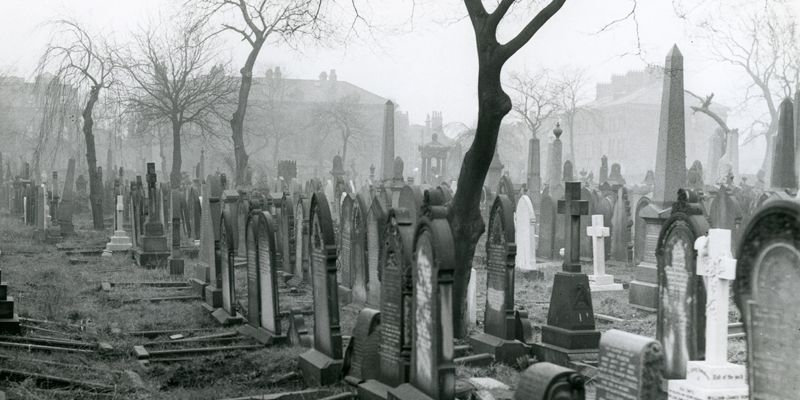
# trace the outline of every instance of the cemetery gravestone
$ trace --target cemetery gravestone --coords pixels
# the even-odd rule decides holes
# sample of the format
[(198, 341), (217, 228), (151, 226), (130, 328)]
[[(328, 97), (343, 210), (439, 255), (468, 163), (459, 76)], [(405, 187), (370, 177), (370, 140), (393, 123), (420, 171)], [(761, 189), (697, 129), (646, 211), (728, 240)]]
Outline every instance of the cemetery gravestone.
[(454, 247), (452, 234), (446, 218), (446, 206), (429, 206), (428, 215), (419, 221), (415, 234), (414, 249), (415, 267), (413, 271), (414, 286), (413, 327), (413, 339), (409, 382), (390, 390), (388, 396), (389, 400), (442, 400), (453, 399), (455, 395), (455, 375), (453, 339), (452, 312), (453, 307)]
[(132, 246), (131, 238), (127, 234), (122, 228), (124, 208), (124, 203), (122, 194), (116, 197), (116, 213), (117, 217), (115, 221), (115, 229), (106, 248), (107, 252), (124, 251), (130, 250)]
[(696, 276), (696, 266), (697, 254), (693, 247), (696, 239), (708, 232), (708, 224), (698, 204), (698, 198), (682, 188), (678, 195), (678, 201), (672, 205), (672, 214), (662, 227), (658, 243), (658, 272), (659, 302), (657, 320), (657, 338), (663, 345), (666, 358), (666, 378), (671, 379), (685, 379), (687, 361), (702, 359), (704, 351), (704, 316), (705, 294), (702, 279)]
[(210, 195), (209, 182), (205, 182), (201, 184), (201, 192), (200, 221), (198, 225), (200, 229), (200, 241), (199, 256), (194, 267), (194, 273), (190, 281), (192, 287), (192, 291), (205, 300), (205, 289), (211, 280), (210, 271), (215, 259), (214, 242), (214, 230), (212, 224), (210, 205)]
[(160, 205), (157, 199), (157, 180), (155, 170), (155, 163), (147, 163), (147, 183), (149, 207), (149, 211), (147, 221), (144, 225), (141, 240), (141, 246), (134, 251), (134, 256), (138, 265), (147, 268), (161, 268), (166, 267), (167, 259), (170, 254), (168, 248), (163, 224), (159, 218), (159, 211)]
[(7, 283), (2, 281), (2, 272), (0, 269), (0, 332), (15, 334), (20, 334), (20, 321), (14, 306), (14, 299), (12, 296), (8, 296), (8, 287)]
[(219, 266), (221, 297), (221, 307), (213, 311), (212, 315), (217, 321), (223, 325), (230, 325), (242, 322), (243, 318), (236, 310), (234, 301), (235, 297), (235, 288), (234, 259), (236, 251), (234, 238), (237, 234), (233, 225), (233, 220), (236, 216), (229, 206), (222, 213), (220, 220), (219, 253)]
[(369, 308), (363, 308), (358, 314), (351, 338), (348, 344), (348, 348), (345, 355), (344, 364), (348, 367), (345, 381), (354, 386), (358, 386), (366, 380), (378, 378), (380, 373), (380, 356), (379, 352), (382, 327), (381, 322), (381, 313), (377, 310)]
[(547, 362), (538, 362), (527, 368), (522, 374), (519, 380), (519, 384), (514, 394), (514, 400), (585, 400), (585, 378), (574, 370)]
[(800, 382), (797, 378), (797, 373), (800, 369), (800, 351), (797, 345), (800, 341), (800, 316), (797, 312), (797, 288), (800, 283), (800, 251), (797, 244), (800, 237), (800, 204), (795, 200), (778, 199), (758, 209), (744, 231), (739, 247), (734, 288), (736, 304), (744, 320), (747, 348), (747, 380), (749, 384), (749, 398), (754, 400), (795, 398), (800, 389)]
[(596, 358), (600, 334), (595, 328), (592, 301), (588, 277), (581, 273), (580, 255), (580, 215), (588, 213), (588, 202), (580, 200), (581, 182), (566, 182), (565, 200), (558, 202), (559, 213), (564, 214), (565, 233), (567, 233), (564, 259), (562, 270), (555, 275), (546, 325), (542, 325), (542, 343), (533, 344), (533, 354), (540, 360), (568, 366), (572, 361)]
[(503, 194), (496, 196), (490, 215), (486, 244), (487, 260), (487, 288), (484, 321), (484, 332), (470, 337), (470, 342), (476, 353), (487, 353), (493, 355), (496, 361), (514, 365), (519, 357), (525, 355), (528, 351), (524, 344), (516, 339), (516, 335), (514, 311), (514, 281), (516, 249), (513, 222), (513, 207), (509, 198)]
[(535, 277), (529, 275), (541, 275), (541, 271), (538, 270), (536, 264), (536, 219), (533, 204), (528, 196), (523, 194), (518, 201), (514, 216), (515, 224), (515, 235), (517, 246), (517, 251), (515, 263), (517, 268), (529, 279)]
[(183, 257), (180, 247), (181, 239), (181, 195), (179, 189), (173, 189), (169, 191), (171, 196), (172, 216), (172, 251), (168, 261), (170, 275), (177, 276), (182, 276), (184, 272), (184, 267), (185, 263)]
[(383, 253), (386, 212), (379, 197), (375, 197), (367, 214), (367, 301), (367, 305), (380, 306), (380, 296), (382, 275), (381, 271), (383, 263), (382, 257)]
[(606, 274), (605, 269), (606, 264), (605, 249), (605, 238), (610, 236), (610, 230), (603, 225), (603, 215), (592, 215), (592, 226), (586, 227), (586, 232), (587, 236), (592, 238), (593, 258), (593, 265), (594, 269), (593, 274), (589, 276), (590, 287), (592, 292), (599, 291), (618, 291), (623, 289), (621, 284), (614, 283), (614, 279), (613, 275)]
[(538, 237), (538, 241), (536, 250), (539, 257), (550, 259), (554, 259), (558, 251), (555, 247), (556, 204), (550, 196), (546, 189), (542, 194), (540, 208), (541, 215), (539, 227), (540, 233)]
[(353, 226), (352, 257), (353, 277), (352, 298), (353, 302), (362, 303), (367, 303), (368, 263), (367, 224), (367, 215), (368, 211), (367, 198), (361, 194), (358, 194), (354, 203), (352, 228)]
[(296, 200), (294, 213), (295, 221), (295, 265), (294, 272), (295, 276), (305, 279), (310, 276), (309, 265), (309, 258), (310, 254), (309, 245), (310, 241), (308, 213), (309, 200), (300, 196)]
[(339, 255), (338, 259), (340, 264), (338, 277), (339, 285), (339, 292), (343, 304), (348, 304), (353, 301), (351, 293), (353, 285), (352, 245), (353, 237), (353, 210), (354, 202), (352, 196), (348, 195), (342, 202), (341, 211), (339, 237)]
[(64, 187), (59, 204), (57, 215), (59, 227), (62, 236), (65, 236), (74, 234), (74, 227), (72, 221), (73, 214), (75, 209), (75, 193), (74, 189), (75, 169), (75, 159), (71, 158), (68, 162), (67, 172), (64, 183)]
[(629, 213), (630, 205), (627, 188), (623, 187), (619, 187), (617, 194), (617, 199), (614, 205), (611, 223), (612, 228), (611, 233), (611, 259), (628, 264), (632, 261), (631, 227), (633, 223)]
[(275, 256), (273, 250), (276, 246), (274, 234), (275, 228), (273, 218), (269, 212), (263, 211), (253, 211), (248, 219), (246, 229), (247, 267), (248, 309), (248, 323), (240, 329), (242, 333), (252, 337), (264, 344), (278, 344), (287, 341), (287, 336), (282, 334), (278, 290), (278, 286)]
[(309, 386), (331, 385), (339, 381), (342, 371), (342, 340), (340, 331), (338, 289), (336, 278), (336, 262), (337, 252), (332, 220), (327, 198), (322, 192), (316, 192), (311, 199), (309, 229), (311, 238), (310, 245), (311, 255), (310, 260), (311, 278), (313, 283), (314, 319), (314, 347), (299, 357), (299, 363), (305, 383)]
[(601, 400), (636, 399), (661, 400), (666, 399), (666, 394), (662, 389), (662, 379), (665, 367), (663, 350), (660, 343), (650, 338), (623, 331), (612, 329), (603, 334), (600, 342), (596, 399)]
[(748, 399), (745, 367), (728, 362), (727, 357), (728, 327), (729, 282), (735, 278), (736, 261), (731, 254), (731, 231), (722, 229), (710, 229), (707, 237), (703, 236), (697, 239), (693, 247), (698, 251), (697, 274), (705, 277), (708, 295), (705, 306), (706, 322), (706, 332), (705, 361), (688, 361), (685, 380), (669, 380), (668, 385), (669, 398), (676, 400), (689, 399), (720, 400)]

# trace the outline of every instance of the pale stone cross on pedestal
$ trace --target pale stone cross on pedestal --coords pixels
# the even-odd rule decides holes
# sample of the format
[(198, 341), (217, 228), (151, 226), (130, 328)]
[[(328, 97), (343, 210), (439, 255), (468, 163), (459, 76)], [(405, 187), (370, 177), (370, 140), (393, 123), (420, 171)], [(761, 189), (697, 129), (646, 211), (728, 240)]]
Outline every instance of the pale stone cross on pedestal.
[(610, 229), (604, 226), (603, 215), (592, 215), (592, 225), (586, 228), (587, 234), (592, 238), (593, 250), (593, 259), (594, 275), (602, 276), (606, 275), (605, 270), (605, 238), (610, 236)]
[(732, 257), (730, 249), (731, 237), (731, 230), (721, 229), (710, 229), (707, 237), (699, 237), (695, 243), (695, 248), (698, 252), (697, 265), (697, 274), (705, 277), (707, 297), (706, 306), (706, 362), (713, 365), (727, 364), (727, 345), (729, 298), (729, 284), (735, 279), (736, 267), (736, 260)]

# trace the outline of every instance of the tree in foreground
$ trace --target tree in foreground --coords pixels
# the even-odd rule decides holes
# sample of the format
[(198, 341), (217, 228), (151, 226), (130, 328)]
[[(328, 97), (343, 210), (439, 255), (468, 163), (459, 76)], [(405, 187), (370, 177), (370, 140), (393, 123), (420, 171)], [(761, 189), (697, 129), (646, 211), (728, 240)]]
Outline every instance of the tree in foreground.
[(131, 110), (150, 125), (166, 124), (171, 127), (172, 147), (172, 165), (170, 175), (171, 187), (180, 187), (182, 162), (181, 141), (186, 125), (197, 127), (199, 132), (212, 132), (216, 123), (220, 120), (234, 90), (233, 80), (227, 77), (224, 65), (215, 64), (218, 55), (215, 49), (213, 39), (205, 30), (203, 23), (195, 20), (184, 20), (182, 24), (172, 28), (162, 24), (157, 28), (152, 28), (137, 37), (133, 54), (122, 56), (119, 62), (132, 83), (128, 98)]
[(448, 214), (456, 248), (456, 269), (454, 285), (454, 323), (456, 337), (464, 337), (466, 333), (466, 291), (473, 258), (478, 240), (485, 230), (485, 224), (480, 213), (480, 201), (482, 189), (496, 147), (499, 130), (502, 120), (512, 109), (511, 99), (503, 89), (501, 82), (502, 67), (509, 59), (532, 39), (535, 34), (561, 9), (566, 0), (551, 0), (528, 21), (517, 35), (505, 43), (499, 43), (497, 36), (498, 26), (517, 0), (500, 0), (492, 12), (488, 11), (481, 0), (464, 0), (475, 35), (478, 63), (478, 119), (474, 140), (465, 154), (458, 180), (457, 190), (452, 201)]
[(111, 56), (106, 43), (89, 34), (85, 27), (72, 20), (58, 20), (51, 23), (54, 28), (51, 39), (39, 61), (37, 68), (37, 76), (47, 72), (55, 75), (54, 79), (66, 90), (70, 90), (70, 86), (81, 91), (88, 90), (82, 113), (82, 130), (86, 146), (86, 156), (90, 187), (90, 199), (94, 229), (103, 230), (102, 183), (98, 175), (95, 142), (93, 131), (94, 120), (93, 113), (102, 91), (112, 86), (115, 81), (116, 66)]

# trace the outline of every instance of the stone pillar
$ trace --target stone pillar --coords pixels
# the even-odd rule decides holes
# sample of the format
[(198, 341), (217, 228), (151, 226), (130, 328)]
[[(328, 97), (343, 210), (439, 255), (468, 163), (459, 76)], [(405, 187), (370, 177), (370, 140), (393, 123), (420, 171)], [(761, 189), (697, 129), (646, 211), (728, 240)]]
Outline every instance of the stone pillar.
[(560, 127), (560, 123), (556, 123), (556, 127), (553, 131), (555, 138), (550, 147), (547, 175), (548, 177), (548, 183), (551, 193), (555, 187), (561, 184), (562, 180), (562, 170), (563, 166), (562, 161), (562, 143), (560, 139), (560, 136), (563, 132)]
[(383, 180), (392, 180), (393, 164), (395, 156), (395, 132), (394, 121), (395, 107), (392, 101), (388, 100), (385, 104), (384, 116), (383, 133), (381, 169), (381, 175)]
[(778, 131), (775, 141), (775, 150), (773, 154), (771, 182), (771, 187), (775, 189), (791, 189), (796, 190), (798, 186), (797, 176), (795, 170), (795, 133), (793, 117), (794, 109), (791, 98), (787, 97), (780, 105), (780, 113)]
[(528, 167), (527, 185), (529, 197), (533, 200), (534, 209), (538, 209), (537, 203), (541, 192), (540, 151), (540, 142), (538, 138), (535, 137), (529, 140)]

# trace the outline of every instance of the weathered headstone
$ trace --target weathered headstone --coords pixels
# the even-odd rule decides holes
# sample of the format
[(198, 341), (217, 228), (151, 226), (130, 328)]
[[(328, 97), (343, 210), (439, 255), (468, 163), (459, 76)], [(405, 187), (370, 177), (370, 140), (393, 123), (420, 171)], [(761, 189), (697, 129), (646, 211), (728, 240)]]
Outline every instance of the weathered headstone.
[(210, 191), (209, 187), (210, 183), (208, 181), (201, 184), (201, 202), (200, 211), (201, 215), (199, 224), (200, 232), (199, 256), (194, 266), (194, 270), (193, 277), (189, 280), (192, 287), (192, 291), (205, 300), (205, 289), (211, 280), (210, 272), (215, 259), (214, 242), (214, 230), (212, 224), (210, 205)]
[(236, 251), (234, 238), (237, 234), (232, 222), (236, 217), (229, 202), (223, 211), (220, 218), (219, 239), (219, 273), (221, 278), (219, 282), (221, 291), (222, 307), (213, 311), (212, 316), (222, 325), (231, 325), (241, 323), (244, 318), (237, 312), (235, 301), (236, 297), (235, 286), (234, 259), (236, 255)]
[(746, 334), (747, 374), (750, 399), (794, 399), (800, 390), (800, 381), (796, 378), (800, 365), (800, 315), (797, 311), (797, 289), (800, 284), (800, 251), (794, 238), (800, 237), (800, 225), (798, 221), (800, 206), (796, 200), (777, 199), (758, 209), (744, 231), (740, 243), (734, 288), (736, 304), (743, 319)]
[(537, 234), (536, 233), (536, 217), (531, 199), (526, 195), (521, 195), (517, 204), (514, 216), (515, 222), (515, 235), (517, 247), (517, 251), (515, 263), (517, 268), (527, 277), (532, 278), (528, 275), (541, 275), (541, 271), (537, 268), (536, 263)]
[(317, 191), (311, 199), (310, 210), (310, 264), (313, 286), (314, 316), (314, 347), (299, 357), (299, 363), (305, 383), (309, 386), (331, 385), (341, 380), (343, 362), (342, 357), (342, 343), (339, 316), (338, 285), (336, 281), (336, 263), (337, 253), (332, 219), (327, 199), (323, 193)]
[(354, 203), (353, 216), (352, 257), (352, 271), (353, 276), (352, 297), (352, 302), (367, 303), (368, 262), (367, 227), (368, 201), (366, 195), (358, 194)]
[(588, 276), (592, 292), (601, 291), (616, 291), (623, 290), (622, 285), (614, 282), (613, 275), (606, 274), (605, 268), (606, 264), (605, 249), (604, 239), (610, 236), (610, 230), (603, 225), (603, 215), (592, 215), (592, 225), (586, 228), (586, 235), (592, 238), (593, 260), (593, 274)]
[(550, 144), (550, 150), (548, 156), (549, 159), (547, 172), (548, 176), (548, 185), (550, 192), (555, 194), (554, 190), (557, 186), (561, 185), (563, 168), (562, 157), (562, 143), (559, 136), (564, 132), (560, 127), (560, 123), (557, 123), (553, 131), (555, 137), (554, 141)]
[(246, 228), (247, 268), (248, 314), (247, 324), (241, 327), (240, 331), (264, 344), (276, 344), (286, 342), (288, 338), (282, 332), (279, 303), (277, 274), (274, 250), (276, 246), (274, 233), (275, 225), (272, 215), (265, 211), (253, 211), (250, 216)]
[(167, 242), (163, 225), (159, 218), (159, 213), (160, 205), (157, 199), (157, 180), (155, 170), (155, 163), (147, 163), (147, 184), (149, 207), (147, 222), (144, 224), (140, 247), (134, 251), (134, 257), (138, 265), (147, 268), (161, 268), (166, 266), (168, 258), (170, 254), (167, 246)]
[(295, 264), (294, 273), (296, 277), (300, 277), (306, 279), (310, 276), (309, 265), (310, 250), (309, 249), (310, 238), (308, 217), (309, 199), (303, 197), (298, 195), (295, 205), (294, 215), (295, 219)]
[(697, 261), (697, 274), (704, 277), (707, 291), (707, 301), (705, 305), (706, 324), (705, 347), (705, 361), (688, 361), (685, 380), (669, 380), (668, 385), (669, 399), (679, 400), (687, 398), (707, 400), (718, 399), (749, 399), (746, 379), (746, 370), (744, 366), (731, 363), (727, 360), (729, 292), (729, 283), (734, 280), (736, 271), (736, 261), (731, 254), (731, 231), (723, 229), (710, 229), (707, 236), (699, 237), (693, 245), (698, 254)]
[(122, 227), (123, 221), (124, 205), (123, 196), (119, 194), (116, 199), (116, 212), (115, 227), (113, 235), (110, 237), (110, 241), (106, 246), (106, 251), (112, 252), (126, 251), (132, 249), (132, 244), (131, 239)]
[(373, 306), (380, 306), (380, 298), (382, 271), (382, 255), (385, 242), (384, 237), (385, 231), (386, 211), (379, 197), (375, 197), (367, 214), (366, 228), (367, 238), (367, 304)]
[[(296, 236), (294, 231), (295, 227), (294, 209), (293, 198), (290, 194), (285, 193), (280, 201), (280, 220), (278, 230), (281, 232), (280, 237), (280, 243), (276, 243), (280, 250), (283, 271), (289, 274), (293, 274), (295, 267), (295, 255), (296, 247), (295, 242)], [(302, 276), (297, 277), (302, 279)]]
[(352, 253), (353, 231), (353, 213), (354, 201), (351, 195), (347, 195), (342, 204), (341, 211), (339, 234), (339, 254), (338, 259), (339, 263), (338, 274), (339, 290), (341, 301), (346, 305), (352, 301), (353, 273), (353, 257)]
[(617, 192), (617, 199), (614, 205), (611, 223), (611, 259), (628, 264), (632, 261), (633, 249), (631, 230), (633, 223), (630, 214), (630, 203), (626, 187), (620, 187)]
[(363, 308), (358, 314), (351, 338), (345, 356), (344, 363), (347, 367), (347, 373), (344, 378), (346, 382), (354, 386), (358, 386), (366, 380), (378, 378), (380, 374), (380, 365), (381, 357), (379, 352), (382, 328), (380, 311), (369, 308)]
[(429, 206), (428, 215), (419, 221), (416, 231), (414, 245), (415, 267), (413, 271), (414, 286), (413, 327), (413, 339), (409, 382), (401, 385), (389, 391), (388, 400), (440, 400), (453, 399), (455, 395), (455, 367), (453, 363), (453, 302), (454, 254), (455, 250), (450, 226), (446, 218), (446, 206)]
[(656, 338), (662, 343), (666, 358), (666, 377), (670, 379), (684, 379), (688, 361), (702, 359), (704, 351), (704, 315), (705, 295), (702, 279), (696, 276), (696, 268), (697, 254), (693, 246), (697, 238), (706, 234), (709, 228), (695, 197), (688, 191), (680, 189), (677, 202), (673, 204), (671, 217), (665, 221), (659, 236), (657, 256), (658, 284), (659, 288)]
[(538, 362), (527, 368), (520, 377), (518, 386), (514, 394), (514, 400), (585, 400), (585, 378), (574, 370), (547, 362)]
[(776, 189), (791, 190), (797, 191), (798, 185), (798, 181), (795, 169), (795, 137), (793, 115), (794, 112), (791, 98), (786, 97), (780, 105), (780, 110), (778, 130), (774, 143), (775, 149), (772, 164), (772, 173), (770, 183), (771, 187)]
[(555, 258), (558, 249), (555, 249), (556, 221), (556, 204), (546, 189), (542, 194), (541, 198), (540, 209), (541, 216), (539, 226), (540, 233), (538, 236), (538, 241), (536, 250), (539, 257), (550, 259)]
[(501, 194), (496, 197), (490, 213), (486, 244), (487, 260), (487, 286), (484, 319), (484, 332), (471, 336), (469, 339), (475, 352), (491, 354), (496, 361), (512, 365), (516, 364), (518, 358), (529, 353), (524, 344), (516, 339), (516, 335), (514, 311), (514, 283), (516, 248), (513, 220), (513, 205), (508, 197)]
[(662, 379), (664, 371), (664, 354), (660, 343), (650, 338), (623, 331), (612, 329), (603, 334), (600, 342), (599, 355), (599, 362), (596, 379), (597, 383), (596, 400), (605, 400), (634, 399), (662, 400), (666, 398), (666, 394), (662, 389)]
[(594, 317), (589, 281), (588, 277), (581, 273), (580, 255), (580, 216), (588, 213), (588, 202), (580, 200), (581, 182), (566, 182), (565, 200), (558, 202), (558, 212), (564, 215), (566, 238), (564, 259), (562, 270), (555, 275), (546, 325), (542, 326), (541, 343), (533, 344), (533, 354), (540, 360), (565, 365), (577, 360), (583, 360), (596, 357), (600, 334), (595, 328)]
[(171, 216), (172, 234), (171, 253), (168, 259), (169, 271), (170, 275), (177, 276), (182, 276), (184, 272), (185, 261), (180, 247), (181, 241), (181, 199), (182, 197), (179, 189), (171, 189), (169, 192), (171, 200), (170, 202), (172, 210)]
[(394, 127), (395, 109), (394, 104), (390, 99), (385, 103), (383, 129), (381, 174), (383, 179), (388, 181), (393, 178), (392, 174), (393, 170), (392, 165), (395, 158), (395, 125)]

